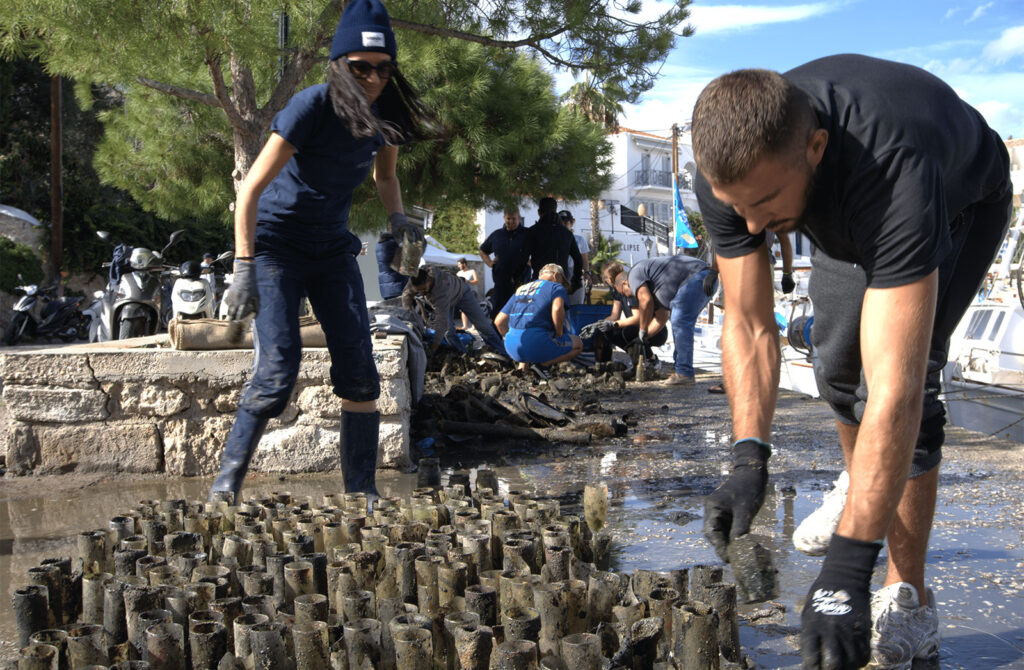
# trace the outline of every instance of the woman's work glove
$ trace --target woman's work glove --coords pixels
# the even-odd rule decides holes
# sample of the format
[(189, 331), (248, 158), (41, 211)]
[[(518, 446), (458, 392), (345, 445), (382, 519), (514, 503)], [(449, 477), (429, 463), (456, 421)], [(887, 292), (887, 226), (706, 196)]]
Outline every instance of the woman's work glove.
[(719, 274), (718, 271), (710, 270), (703, 280), (702, 285), (704, 293), (707, 297), (712, 297), (714, 294), (717, 287), (717, 283)]
[(817, 670), (822, 669), (855, 670), (867, 664), (870, 654), (871, 620), (870, 613), (870, 582), (875, 562), (881, 548), (881, 543), (862, 541), (833, 534), (820, 574), (810, 589), (802, 613), (801, 649), (804, 669)]
[(732, 450), (733, 466), (731, 475), (713, 492), (706, 498), (703, 532), (722, 560), (728, 563), (728, 545), (731, 540), (748, 532), (753, 518), (764, 502), (768, 477), (767, 462), (771, 454), (770, 446), (757, 439), (744, 439), (735, 443)]
[(395, 238), (400, 244), (404, 241), (406, 234), (410, 237), (414, 243), (425, 243), (425, 236), (422, 228), (415, 224), (409, 222), (405, 214), (400, 212), (389, 213), (388, 219), (391, 231)]
[(223, 299), (227, 307), (228, 318), (232, 320), (241, 320), (257, 314), (260, 308), (255, 263), (251, 261), (235, 260), (234, 265), (234, 274), (232, 283), (227, 290)]

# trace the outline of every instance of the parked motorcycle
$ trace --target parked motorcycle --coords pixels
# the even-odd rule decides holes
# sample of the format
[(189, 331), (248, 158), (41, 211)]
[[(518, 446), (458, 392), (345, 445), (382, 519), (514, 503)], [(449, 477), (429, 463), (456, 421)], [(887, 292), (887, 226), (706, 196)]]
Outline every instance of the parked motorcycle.
[(171, 233), (167, 245), (159, 252), (141, 247), (130, 247), (124, 244), (113, 244), (107, 231), (100, 231), (96, 234), (104, 241), (112, 244), (114, 251), (112, 261), (103, 265), (110, 269), (110, 278), (100, 300), (101, 313), (98, 325), (90, 335), (97, 341), (108, 341), (114, 339), (127, 339), (156, 333), (160, 322), (158, 294), (160, 286), (160, 275), (165, 269), (163, 261), (164, 255), (184, 234), (183, 229)]
[(195, 261), (187, 261), (177, 270), (172, 272), (178, 276), (171, 289), (172, 318), (183, 319), (214, 318), (216, 314), (216, 265), (233, 257), (233, 252), (227, 251), (216, 258), (211, 265), (205, 268)]
[[(14, 314), (4, 336), (4, 343), (9, 346), (16, 345), (24, 336), (37, 337), (57, 337), (66, 342), (80, 338), (85, 339), (88, 334), (88, 321), (81, 311), (82, 297), (57, 297), (57, 282), (49, 286), (41, 287), (35, 284), (19, 286), (14, 290), (23, 294), (13, 307)], [(19, 280), (24, 281), (19, 273)]]

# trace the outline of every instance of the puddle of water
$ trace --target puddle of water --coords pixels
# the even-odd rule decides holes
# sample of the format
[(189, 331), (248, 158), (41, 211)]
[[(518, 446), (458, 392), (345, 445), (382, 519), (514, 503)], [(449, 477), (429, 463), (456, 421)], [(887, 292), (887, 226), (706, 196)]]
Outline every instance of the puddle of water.
[[(607, 525), (617, 539), (613, 567), (619, 571), (672, 569), (700, 563), (718, 563), (716, 555), (701, 534), (703, 497), (720, 481), (721, 462), (693, 443), (666, 441), (633, 448), (563, 450), (521, 455), (517, 464), (498, 468), (502, 491), (530, 487), (560, 498), (564, 513), (581, 513), (579, 498), (585, 483), (605, 480), (613, 497)], [(993, 494), (985, 477), (958, 475), (944, 476), (940, 502), (929, 555), (929, 580), (939, 605), (943, 639), (941, 668), (983, 670), (1024, 667), (1024, 539), (1019, 501), (1010, 496)], [(204, 499), (211, 482), (209, 478), (110, 482), (71, 492), (0, 502), (0, 592), (6, 596), (0, 607), (0, 638), (7, 646), (16, 636), (8, 595), (24, 583), (25, 571), (47, 557), (75, 554), (74, 538), (80, 531), (106, 527), (108, 518), (144, 499)], [(801, 664), (794, 636), (800, 628), (797, 609), (820, 566), (820, 559), (805, 556), (792, 549), (791, 537), (796, 524), (812, 512), (838, 472), (800, 470), (795, 498), (770, 493), (752, 531), (770, 538), (781, 591), (778, 601), (786, 612), (772, 625), (741, 624), (741, 640), (745, 651), (761, 668), (797, 668)], [(268, 493), (279, 489), (316, 497), (341, 488), (338, 475), (288, 477), (284, 482), (268, 477), (247, 482), (246, 493)], [(385, 494), (408, 496), (415, 485), (415, 476), (386, 473), (378, 479)], [(721, 452), (719, 432), (695, 438)], [(743, 614), (764, 606), (740, 606)], [(875, 578), (880, 581), (884, 568), (878, 568)]]

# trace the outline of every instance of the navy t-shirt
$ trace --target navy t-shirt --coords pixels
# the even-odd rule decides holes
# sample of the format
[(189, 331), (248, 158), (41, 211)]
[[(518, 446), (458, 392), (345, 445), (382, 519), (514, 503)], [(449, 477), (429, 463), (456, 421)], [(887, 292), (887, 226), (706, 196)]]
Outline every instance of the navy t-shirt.
[(480, 251), (488, 255), (494, 254), (494, 266), (491, 271), (495, 281), (511, 280), (519, 280), (523, 273), (526, 266), (525, 244), (529, 235), (524, 226), (520, 225), (511, 231), (503, 227), (493, 231), (479, 247)]
[(675, 255), (646, 259), (637, 263), (629, 272), (628, 283), (635, 296), (641, 286), (645, 284), (652, 295), (657, 308), (670, 309), (671, 302), (682, 285), (693, 276), (708, 268), (707, 264), (698, 258), (682, 255)]
[(258, 207), (259, 225), (270, 224), (277, 234), (304, 239), (331, 239), (347, 232), (347, 223), (354, 190), (364, 181), (370, 172), (378, 149), (383, 143), (380, 134), (368, 138), (356, 139), (334, 112), (330, 101), (327, 83), (300, 90), (274, 118), (270, 128), (297, 149), (295, 154), (262, 193)]
[[(801, 229), (823, 252), (834, 259), (863, 265), (870, 287), (883, 288), (908, 284), (930, 274), (951, 250), (951, 226), (959, 213), (974, 203), (995, 201), (1009, 192), (1009, 161), (1003, 142), (978, 113), (937, 77), (916, 67), (857, 55), (839, 55), (812, 61), (782, 75), (808, 94), (820, 126), (830, 133)], [(750, 236), (744, 220), (713, 196), (708, 180), (698, 173), (695, 187), (705, 223), (718, 253), (727, 258), (749, 254), (763, 243), (764, 235)]]
[(560, 297), (567, 303), (568, 298), (566, 289), (559, 283), (546, 280), (535, 280), (519, 287), (500, 312), (509, 315), (509, 328), (514, 329), (539, 328), (554, 332), (554, 326), (551, 315), (551, 308), (555, 298)]

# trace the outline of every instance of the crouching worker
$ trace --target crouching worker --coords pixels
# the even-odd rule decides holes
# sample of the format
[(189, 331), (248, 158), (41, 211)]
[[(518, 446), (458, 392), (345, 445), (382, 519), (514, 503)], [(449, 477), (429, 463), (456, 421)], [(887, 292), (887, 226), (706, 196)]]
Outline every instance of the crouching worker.
[(565, 332), (567, 294), (565, 273), (560, 265), (552, 263), (542, 267), (536, 280), (519, 287), (495, 319), (495, 325), (505, 338), (505, 347), (509, 356), (520, 363), (520, 369), (526, 369), (529, 364), (549, 365), (572, 359), (582, 352), (582, 342), (579, 337)]
[[(639, 303), (634, 292), (628, 296), (615, 289), (617, 279), (621, 286), (628, 276), (621, 264), (615, 261), (611, 261), (602, 268), (602, 278), (612, 289), (613, 304), (611, 314), (602, 322), (597, 325), (611, 345), (626, 350), (639, 339), (640, 323)], [(669, 332), (667, 328), (661, 328), (652, 333), (648, 333), (645, 348), (645, 357), (649, 360), (656, 358), (651, 348), (666, 345)]]
[(666, 321), (670, 323), (674, 342), (674, 372), (665, 382), (669, 385), (692, 385), (694, 381), (693, 354), (695, 324), (700, 313), (710, 300), (703, 287), (703, 281), (710, 271), (707, 264), (696, 258), (680, 255), (646, 259), (639, 262), (627, 273), (623, 271), (610, 278), (615, 291), (627, 298), (636, 297), (638, 306), (638, 340), (645, 345), (653, 342), (652, 338), (665, 328)]
[(254, 316), (254, 371), (242, 394), (236, 417), (222, 454), (220, 473), (210, 492), (210, 500), (235, 503), (251, 459), (267, 423), (286, 408), (299, 372), (301, 355), (299, 302), (306, 295), (323, 330), (331, 359), (330, 376), (334, 393), (342, 398), (340, 456), (345, 491), (377, 496), (375, 477), (378, 449), (380, 381), (373, 357), (364, 287), (356, 259), (361, 250), (360, 240), (347, 229), (352, 194), (372, 169), (378, 193), (389, 216), (391, 233), (423, 239), (422, 229), (406, 220), (396, 170), (398, 145), (425, 135), (429, 122), (415, 94), (398, 71), (395, 39), (385, 7), (377, 0), (352, 0), (344, 10), (330, 49), (329, 82), (312, 86), (296, 94), (272, 121), (270, 136), (239, 188), (235, 218), (234, 281), (224, 298), (232, 322)]
[(472, 287), (460, 278), (449, 272), (437, 267), (427, 266), (420, 269), (416, 276), (412, 277), (402, 293), (403, 308), (414, 309), (416, 297), (422, 297), (433, 309), (433, 314), (428, 320), (428, 326), (434, 330), (434, 337), (428, 348), (431, 354), (435, 353), (445, 341), (459, 352), (463, 350), (454, 327), (454, 313), (457, 308), (469, 318), (486, 344), (498, 353), (504, 355), (505, 349), (501, 338), (477, 300)]

